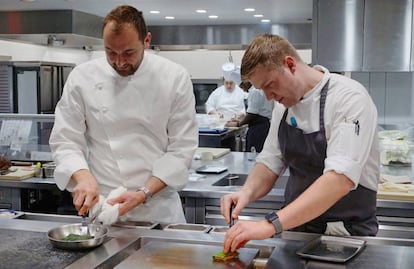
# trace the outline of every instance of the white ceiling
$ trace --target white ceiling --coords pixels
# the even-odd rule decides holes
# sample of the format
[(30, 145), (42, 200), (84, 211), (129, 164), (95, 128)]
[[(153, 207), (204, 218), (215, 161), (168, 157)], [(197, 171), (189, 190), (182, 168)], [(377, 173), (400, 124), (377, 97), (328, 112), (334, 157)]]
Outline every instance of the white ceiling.
[[(254, 24), (261, 23), (260, 19), (269, 19), (271, 24), (284, 23), (308, 23), (312, 16), (312, 0), (203, 0), (205, 1), (197, 0), (33, 0), (0, 0), (0, 11), (25, 10), (71, 9), (93, 14), (104, 17), (112, 8), (122, 4), (127, 4), (135, 6), (139, 10), (143, 11), (145, 19), (148, 25), (198, 25), (221, 24)], [(204, 9), (208, 13), (200, 14), (195, 12), (196, 9)], [(244, 8), (254, 8), (255, 12), (245, 12)], [(160, 14), (150, 14), (150, 10), (159, 10)], [(164, 16), (174, 16), (175, 20), (166, 20)], [(213, 20), (208, 18), (209, 15), (216, 15), (219, 17)], [(262, 14), (264, 18), (255, 18), (253, 14)]]

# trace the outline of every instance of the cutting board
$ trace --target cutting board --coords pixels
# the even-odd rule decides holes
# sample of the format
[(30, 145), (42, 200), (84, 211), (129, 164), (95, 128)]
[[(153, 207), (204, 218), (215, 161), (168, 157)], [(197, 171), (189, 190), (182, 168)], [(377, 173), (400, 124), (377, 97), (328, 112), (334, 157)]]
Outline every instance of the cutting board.
[(196, 154), (200, 156), (201, 156), (202, 152), (211, 152), (213, 155), (213, 159), (216, 159), (221, 157), (229, 153), (230, 151), (230, 149), (228, 148), (216, 148), (204, 147), (200, 147), (196, 150)]
[(389, 191), (385, 191), (379, 190), (377, 193), (377, 197), (378, 199), (393, 200), (410, 201), (414, 201), (414, 193), (393, 192)]
[(222, 250), (222, 246), (204, 245), (198, 244), (178, 243), (162, 241), (150, 241), (114, 268), (119, 269), (133, 268), (148, 269), (158, 268), (169, 269), (195, 269), (234, 268), (252, 268), (253, 260), (258, 254), (258, 249), (244, 248), (239, 249), (239, 258), (225, 263), (213, 261), (212, 256)]
[(4, 175), (0, 175), (0, 179), (11, 180), (21, 180), (30, 178), (34, 176), (35, 172), (31, 167), (25, 167), (13, 166), (10, 168), (15, 168), (18, 170), (14, 172), (10, 172)]
[(385, 183), (379, 184), (378, 192), (377, 193), (377, 199), (395, 200), (410, 201), (414, 201), (414, 185), (410, 184), (404, 184), (392, 183), (389, 182)]

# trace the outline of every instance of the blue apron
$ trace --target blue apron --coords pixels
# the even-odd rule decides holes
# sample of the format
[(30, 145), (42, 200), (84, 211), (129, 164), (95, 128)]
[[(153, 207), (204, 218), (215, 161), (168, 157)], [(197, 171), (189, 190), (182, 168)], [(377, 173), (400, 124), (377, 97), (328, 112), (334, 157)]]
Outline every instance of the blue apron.
[[(320, 116), (319, 118), (320, 130), (312, 133), (306, 134), (300, 129), (286, 123), (286, 118), (288, 113), (288, 109), (285, 110), (284, 114), (279, 126), (278, 136), (280, 147), (284, 160), (290, 171), (290, 175), (285, 190), (285, 205), (289, 204), (308, 188), (311, 184), (323, 174), (327, 146), (324, 123), (324, 110), (329, 81), (325, 85), (321, 92), (320, 103)], [(375, 236), (378, 230), (378, 224), (376, 216), (376, 192), (360, 185), (356, 189), (351, 191), (319, 217), (307, 223), (292, 230), (296, 231), (317, 233), (324, 234), (328, 222), (342, 221), (346, 229), (351, 235), (362, 236)]]

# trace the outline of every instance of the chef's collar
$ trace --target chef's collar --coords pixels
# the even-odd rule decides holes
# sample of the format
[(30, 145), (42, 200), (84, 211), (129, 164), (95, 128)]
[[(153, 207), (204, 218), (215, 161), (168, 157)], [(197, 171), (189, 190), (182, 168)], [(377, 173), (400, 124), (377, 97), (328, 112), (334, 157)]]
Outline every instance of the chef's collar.
[(110, 63), (106, 60), (107, 66), (109, 67), (110, 71), (110, 72), (114, 77), (116, 79), (124, 81), (129, 80), (143, 72), (144, 67), (142, 66), (145, 66), (148, 60), (148, 57), (145, 55), (147, 54), (144, 50), (143, 58), (137, 70), (133, 74), (126, 77), (119, 75), (116, 70), (112, 67)]
[(330, 73), (328, 69), (320, 65), (315, 65), (313, 68), (324, 73), (323, 77), (313, 88), (304, 95), (300, 102), (305, 102), (308, 98), (312, 96), (319, 97), (319, 95), (315, 93), (317, 93), (321, 91), (323, 87), (329, 79), (330, 75)]

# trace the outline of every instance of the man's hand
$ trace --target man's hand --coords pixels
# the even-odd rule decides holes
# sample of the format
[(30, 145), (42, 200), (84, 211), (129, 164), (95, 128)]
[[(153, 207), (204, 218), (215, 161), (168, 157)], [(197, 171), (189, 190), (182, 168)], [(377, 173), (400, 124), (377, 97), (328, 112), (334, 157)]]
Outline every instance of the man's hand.
[(230, 127), (236, 127), (240, 126), (240, 122), (238, 120), (234, 119), (227, 121), (225, 125), (225, 126)]
[(113, 205), (118, 203), (119, 205), (119, 216), (121, 216), (125, 214), (137, 206), (141, 204), (145, 201), (146, 198), (144, 192), (141, 191), (137, 192), (132, 191), (128, 191), (123, 193), (119, 196), (113, 199), (108, 200), (107, 202), (108, 204)]
[(221, 213), (224, 217), (227, 223), (230, 224), (230, 210), (232, 203), (234, 206), (234, 210), (233, 208), (232, 215), (233, 219), (238, 219), (239, 214), (244, 207), (249, 203), (248, 196), (244, 193), (240, 191), (235, 193), (225, 195), (221, 198), (220, 202), (221, 206)]
[(231, 228), (227, 231), (225, 237), (223, 247), (223, 252), (227, 253), (229, 251), (233, 252), (242, 247), (250, 240), (262, 240), (271, 237), (275, 232), (274, 226), (266, 220), (260, 221), (239, 221)]
[(76, 186), (74, 188), (72, 193), (73, 199), (73, 203), (75, 207), (78, 211), (78, 215), (82, 216), (87, 214), (90, 209), (98, 202), (99, 198), (99, 188), (96, 180), (89, 170), (84, 169), (76, 171), (72, 176), (72, 179), (76, 182)]
[(6, 170), (10, 168), (11, 167), (11, 163), (9, 159), (3, 156), (0, 156), (0, 170)]

